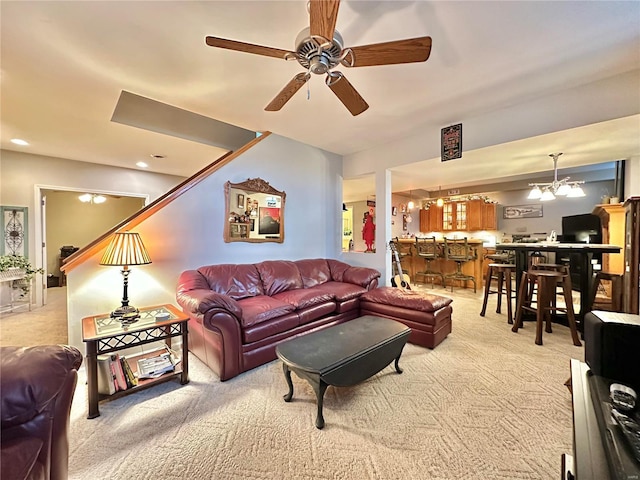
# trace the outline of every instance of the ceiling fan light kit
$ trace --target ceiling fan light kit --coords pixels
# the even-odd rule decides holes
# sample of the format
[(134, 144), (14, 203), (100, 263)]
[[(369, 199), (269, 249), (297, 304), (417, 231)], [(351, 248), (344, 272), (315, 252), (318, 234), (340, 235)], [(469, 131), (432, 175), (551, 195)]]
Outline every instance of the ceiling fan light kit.
[(367, 103), (341, 72), (332, 70), (340, 65), (348, 68), (357, 67), (422, 62), (426, 61), (430, 55), (432, 40), (428, 36), (348, 48), (345, 48), (343, 38), (335, 28), (340, 0), (311, 0), (308, 5), (310, 21), (310, 26), (303, 29), (298, 35), (295, 42), (295, 52), (209, 36), (206, 37), (206, 44), (213, 47), (222, 48), (288, 60), (296, 60), (306, 71), (295, 76), (276, 96), (265, 108), (266, 111), (279, 111), (310, 78), (312, 74), (321, 75), (326, 74), (326, 84), (354, 117), (370, 108)]
[(565, 196), (569, 198), (585, 197), (586, 195), (580, 185), (586, 183), (583, 181), (575, 181), (569, 182), (570, 177), (566, 177), (562, 179), (558, 180), (557, 162), (562, 153), (552, 154), (548, 155), (553, 158), (554, 166), (554, 178), (553, 182), (545, 183), (530, 183), (529, 185), (532, 189), (527, 198), (531, 200), (549, 201), (553, 200), (558, 196)]

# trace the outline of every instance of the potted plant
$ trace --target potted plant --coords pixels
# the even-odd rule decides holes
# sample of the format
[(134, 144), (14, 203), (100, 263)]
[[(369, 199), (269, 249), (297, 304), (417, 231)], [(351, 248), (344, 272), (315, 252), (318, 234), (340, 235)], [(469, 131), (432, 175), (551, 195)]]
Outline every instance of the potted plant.
[(30, 283), (36, 273), (44, 274), (44, 269), (40, 268), (34, 268), (26, 257), (14, 255), (4, 255), (0, 257), (0, 278), (11, 279), (16, 282), (13, 286), (22, 288), (23, 296), (29, 293)]

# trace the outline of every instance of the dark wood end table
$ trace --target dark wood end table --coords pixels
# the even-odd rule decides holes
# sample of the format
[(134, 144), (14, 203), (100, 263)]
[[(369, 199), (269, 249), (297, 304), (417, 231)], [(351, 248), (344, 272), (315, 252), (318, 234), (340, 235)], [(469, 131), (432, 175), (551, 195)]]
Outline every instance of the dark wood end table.
[[(189, 317), (174, 306), (169, 304), (140, 308), (140, 317), (136, 322), (129, 325), (122, 325), (117, 319), (111, 318), (109, 314), (102, 314), (83, 318), (82, 323), (83, 341), (86, 345), (86, 356), (88, 395), (88, 419), (100, 416), (98, 405), (99, 401), (114, 399), (174, 378), (179, 377), (181, 385), (189, 382), (188, 373), (188, 328), (187, 324)], [(174, 371), (152, 379), (140, 379), (138, 385), (110, 395), (103, 395), (98, 392), (98, 370), (97, 359), (98, 355), (110, 353), (163, 340), (170, 349), (172, 337), (182, 336), (182, 356), (181, 361), (176, 367)], [(134, 372), (137, 368), (136, 359), (146, 356), (145, 355), (127, 356)], [(156, 316), (160, 314), (170, 315), (168, 320), (156, 321)]]
[(291, 371), (295, 372), (299, 377), (308, 381), (314, 390), (317, 400), (317, 416), (315, 424), (318, 429), (322, 429), (325, 424), (323, 416), (323, 397), (328, 386), (350, 386), (362, 382), (382, 370), (395, 359), (395, 368), (398, 373), (402, 373), (398, 363), (403, 349), (412, 330), (399, 322), (377, 316), (367, 315), (356, 319), (286, 341), (276, 347), (276, 354), (283, 362), (283, 371), (290, 391), (283, 396), (286, 403), (293, 399), (293, 384), (291, 380)]

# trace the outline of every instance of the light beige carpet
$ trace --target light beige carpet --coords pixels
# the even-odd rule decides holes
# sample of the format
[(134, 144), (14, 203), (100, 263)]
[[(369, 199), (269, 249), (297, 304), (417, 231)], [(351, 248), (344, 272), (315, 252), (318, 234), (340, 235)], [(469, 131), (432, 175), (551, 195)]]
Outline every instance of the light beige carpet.
[(47, 304), (37, 308), (33, 305), (31, 312), (24, 305), (13, 312), (0, 313), (0, 346), (27, 346), (51, 344), (64, 344), (68, 342), (68, 333), (66, 299), (66, 287), (47, 288)]
[[(499, 479), (503, 480), (560, 478), (560, 454), (572, 451), (572, 415), (570, 393), (563, 384), (569, 376), (569, 358), (583, 359), (583, 348), (573, 346), (567, 327), (554, 326), (554, 334), (544, 334), (544, 346), (534, 345), (534, 324), (528, 323), (517, 335), (511, 332), (504, 315), (495, 314), (495, 295), (491, 300), (486, 318), (480, 317), (481, 293), (455, 290), (452, 334), (434, 350), (408, 344), (399, 363), (405, 372), (399, 376), (391, 365), (365, 383), (349, 388), (329, 387), (325, 395), (324, 414), (326, 425), (322, 431), (315, 428), (316, 403), (312, 388), (293, 374), (295, 393), (291, 404), (281, 399), (287, 388), (278, 360), (223, 383), (195, 357), (190, 356), (190, 384), (181, 387), (176, 380), (100, 405), (101, 417), (86, 420), (86, 384), (82, 371), (72, 410), (71, 429), (70, 478), (74, 480), (185, 479), (285, 479), (295, 480), (338, 479), (351, 480), (374, 479)], [(433, 292), (452, 295), (438, 287)]]

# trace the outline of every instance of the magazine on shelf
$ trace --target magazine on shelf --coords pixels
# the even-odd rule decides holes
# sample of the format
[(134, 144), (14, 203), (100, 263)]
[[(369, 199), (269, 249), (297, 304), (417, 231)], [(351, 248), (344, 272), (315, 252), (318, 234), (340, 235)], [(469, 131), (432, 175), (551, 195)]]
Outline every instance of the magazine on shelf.
[(179, 361), (176, 357), (174, 352), (167, 347), (160, 350), (156, 356), (138, 359), (137, 362), (138, 369), (137, 373), (139, 379), (156, 378), (168, 372), (172, 372), (175, 370), (175, 366)]

